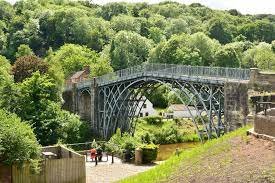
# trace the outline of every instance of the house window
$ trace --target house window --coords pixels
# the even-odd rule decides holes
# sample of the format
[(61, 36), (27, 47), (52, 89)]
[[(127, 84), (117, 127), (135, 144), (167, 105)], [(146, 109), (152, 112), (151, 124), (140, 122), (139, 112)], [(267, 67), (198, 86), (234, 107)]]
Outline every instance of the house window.
[(143, 104), (143, 108), (147, 108), (147, 105), (145, 104)]
[(140, 113), (139, 116), (142, 117), (143, 117), (143, 113)]
[(150, 114), (147, 112), (146, 111), (145, 116), (148, 116)]

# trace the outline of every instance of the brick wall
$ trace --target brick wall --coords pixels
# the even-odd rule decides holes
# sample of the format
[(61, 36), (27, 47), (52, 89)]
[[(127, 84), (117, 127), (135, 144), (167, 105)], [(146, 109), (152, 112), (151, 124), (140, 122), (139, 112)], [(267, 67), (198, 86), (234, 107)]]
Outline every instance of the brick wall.
[(254, 130), (256, 133), (270, 135), (275, 137), (275, 116), (268, 116), (270, 115), (265, 116), (260, 114), (255, 116), (254, 125)]

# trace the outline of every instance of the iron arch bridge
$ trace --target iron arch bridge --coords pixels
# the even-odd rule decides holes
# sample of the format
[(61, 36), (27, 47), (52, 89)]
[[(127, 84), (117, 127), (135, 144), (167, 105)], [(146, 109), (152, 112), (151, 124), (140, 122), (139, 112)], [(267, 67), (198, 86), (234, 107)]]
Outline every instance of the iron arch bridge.
[[(144, 96), (149, 95), (155, 91), (159, 86), (164, 85), (170, 90), (174, 92), (181, 102), (186, 105), (193, 122), (201, 139), (208, 138), (217, 137), (229, 130), (230, 126), (232, 126), (225, 116), (226, 111), (225, 106), (225, 89), (227, 83), (247, 83), (250, 76), (250, 69), (211, 67), (190, 66), (165, 64), (147, 64), (142, 65), (121, 70), (98, 77), (91, 80), (86, 80), (73, 85), (67, 85), (65, 92), (72, 92), (71, 110), (79, 114), (84, 118), (91, 121), (91, 125), (92, 129), (104, 138), (108, 138), (119, 128), (123, 131), (134, 133), (135, 129), (135, 118), (137, 117), (142, 106), (140, 103), (145, 103)], [(230, 90), (228, 95), (235, 95), (239, 92), (233, 87), (234, 92)], [(190, 106), (196, 110), (196, 116), (189, 110)]]

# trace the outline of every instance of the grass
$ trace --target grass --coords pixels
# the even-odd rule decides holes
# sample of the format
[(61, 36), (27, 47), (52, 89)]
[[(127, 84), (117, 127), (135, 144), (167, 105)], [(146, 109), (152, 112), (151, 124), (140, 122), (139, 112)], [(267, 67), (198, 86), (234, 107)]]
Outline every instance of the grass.
[(197, 158), (202, 154), (215, 147), (216, 154), (219, 151), (224, 151), (231, 147), (226, 143), (222, 143), (232, 138), (238, 136), (245, 138), (246, 134), (246, 131), (252, 126), (246, 126), (235, 131), (227, 134), (217, 139), (214, 139), (198, 146), (190, 150), (184, 151), (179, 155), (181, 156), (173, 156), (166, 161), (164, 163), (157, 166), (156, 167), (145, 172), (140, 173), (134, 176), (126, 178), (126, 179), (119, 181), (122, 183), (150, 183), (162, 181), (166, 180), (166, 179), (174, 173), (183, 161), (187, 161), (189, 162), (196, 161)]

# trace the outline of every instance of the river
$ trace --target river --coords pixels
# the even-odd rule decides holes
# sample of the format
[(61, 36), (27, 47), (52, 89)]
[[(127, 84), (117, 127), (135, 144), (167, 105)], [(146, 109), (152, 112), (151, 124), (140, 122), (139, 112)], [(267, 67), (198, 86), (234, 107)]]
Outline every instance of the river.
[(176, 148), (180, 148), (178, 149), (181, 150), (190, 149), (195, 147), (199, 144), (201, 143), (199, 142), (186, 142), (184, 143), (168, 144), (163, 145), (159, 145), (159, 150), (158, 155), (156, 160), (158, 161), (162, 161), (167, 159), (171, 156), (176, 152)]

